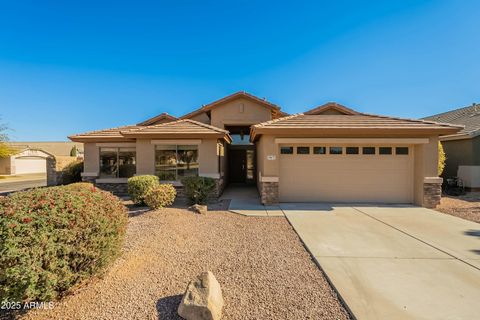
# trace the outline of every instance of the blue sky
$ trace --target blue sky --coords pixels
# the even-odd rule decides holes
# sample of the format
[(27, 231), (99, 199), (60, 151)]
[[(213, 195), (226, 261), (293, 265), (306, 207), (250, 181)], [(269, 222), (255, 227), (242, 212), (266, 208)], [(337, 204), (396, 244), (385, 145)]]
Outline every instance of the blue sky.
[(304, 111), (328, 101), (336, 101), (360, 111), (414, 118), (441, 112), (480, 101), (480, 1), (455, 1), (207, 1), (7, 1), (0, 0), (0, 118), (9, 125), (11, 139), (16, 141), (65, 140), (67, 135), (85, 131), (136, 123), (163, 112), (178, 116), (236, 91), (244, 90), (280, 105), (284, 111), (291, 113)]

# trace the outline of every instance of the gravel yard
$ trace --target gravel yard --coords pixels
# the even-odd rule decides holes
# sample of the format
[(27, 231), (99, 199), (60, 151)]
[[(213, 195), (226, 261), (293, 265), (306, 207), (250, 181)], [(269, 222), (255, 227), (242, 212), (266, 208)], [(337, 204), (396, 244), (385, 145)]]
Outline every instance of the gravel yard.
[(445, 196), (442, 197), (441, 204), (435, 210), (445, 213), (475, 222), (480, 223), (480, 192), (470, 192), (465, 195), (457, 197)]
[(124, 252), (103, 279), (95, 280), (66, 297), (51, 310), (32, 310), (23, 318), (28, 319), (177, 319), (176, 310), (188, 282), (202, 271), (211, 270), (221, 284), (225, 301), (224, 315), (222, 319), (349, 319), (348, 315), (322, 274), (303, 247), (299, 239), (285, 218), (263, 218), (245, 217), (225, 212), (210, 212), (204, 216), (197, 215), (182, 209), (165, 209), (161, 211), (147, 212), (130, 218)]

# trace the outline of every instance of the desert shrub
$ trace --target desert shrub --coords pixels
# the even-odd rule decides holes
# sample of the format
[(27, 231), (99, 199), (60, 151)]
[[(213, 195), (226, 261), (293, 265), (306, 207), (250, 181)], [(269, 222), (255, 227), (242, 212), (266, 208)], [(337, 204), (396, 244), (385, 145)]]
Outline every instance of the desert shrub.
[(123, 242), (128, 218), (125, 207), (116, 197), (107, 192), (89, 188), (83, 184), (78, 186), (73, 185), (34, 189), (26, 192), (18, 192), (0, 199), (0, 296), (2, 301), (47, 301), (58, 297), (80, 282), (103, 272), (108, 265), (119, 255)]
[(175, 199), (176, 195), (176, 190), (172, 184), (161, 184), (151, 189), (146, 193), (144, 201), (150, 208), (157, 209), (172, 205)]
[(95, 187), (96, 188), (92, 183), (88, 182), (76, 182), (78, 183), (74, 183), (66, 185), (64, 187), (69, 190), (79, 190), (77, 191), (84, 190), (95, 191)]
[(82, 174), (84, 165), (83, 161), (74, 161), (69, 164), (62, 169), (61, 178), (61, 184), (69, 184), (78, 182), (82, 181), (81, 172)]
[(186, 177), (182, 179), (182, 183), (184, 187), (186, 197), (190, 204), (206, 204), (209, 198), (212, 194), (216, 186), (215, 180), (211, 178), (205, 177), (199, 177), (193, 176), (191, 177)]
[(446, 157), (443, 146), (440, 141), (439, 143), (438, 141), (438, 176), (441, 176), (443, 172), (445, 167)]
[(145, 204), (144, 199), (147, 192), (151, 189), (159, 185), (159, 177), (152, 175), (143, 175), (139, 176), (135, 176), (128, 179), (128, 192), (131, 197), (133, 202), (140, 205)]

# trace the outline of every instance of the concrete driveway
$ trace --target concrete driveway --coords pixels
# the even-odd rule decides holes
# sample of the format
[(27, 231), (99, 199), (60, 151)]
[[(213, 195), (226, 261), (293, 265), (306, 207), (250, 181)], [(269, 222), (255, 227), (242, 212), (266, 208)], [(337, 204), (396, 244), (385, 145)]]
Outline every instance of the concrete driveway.
[(479, 319), (480, 313), (480, 224), (436, 212), (428, 209), (410, 206), (335, 205), (324, 204), (282, 204), (281, 208), (292, 225), (353, 314), (358, 319)]

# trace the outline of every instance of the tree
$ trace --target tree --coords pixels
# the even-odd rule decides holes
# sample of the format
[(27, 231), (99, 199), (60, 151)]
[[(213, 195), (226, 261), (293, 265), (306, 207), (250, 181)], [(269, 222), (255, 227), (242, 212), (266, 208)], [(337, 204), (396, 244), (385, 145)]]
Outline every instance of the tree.
[(70, 156), (73, 157), (77, 157), (78, 151), (76, 146), (73, 146), (70, 152)]
[(15, 152), (15, 150), (9, 146), (6, 142), (8, 141), (8, 136), (6, 132), (8, 128), (5, 124), (0, 124), (0, 158), (4, 158), (9, 156)]
[(445, 167), (446, 157), (443, 147), (441, 143), (442, 142), (438, 142), (438, 176), (442, 176), (441, 175), (443, 172)]

